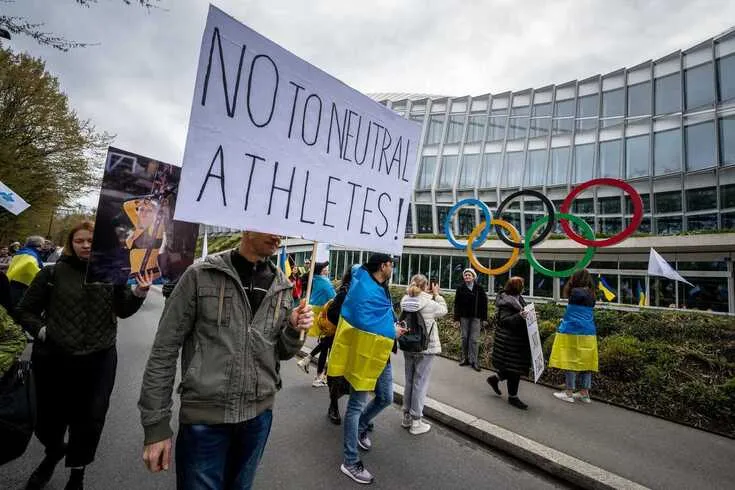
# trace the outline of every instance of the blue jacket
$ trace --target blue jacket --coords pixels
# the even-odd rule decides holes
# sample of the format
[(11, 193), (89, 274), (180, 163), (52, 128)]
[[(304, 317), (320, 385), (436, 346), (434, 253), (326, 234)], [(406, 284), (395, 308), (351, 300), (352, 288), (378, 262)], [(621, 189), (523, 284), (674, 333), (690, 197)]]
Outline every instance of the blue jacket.
[(314, 306), (322, 306), (328, 302), (328, 301), (336, 296), (336, 293), (331, 283), (327, 277), (322, 275), (316, 275), (313, 279), (311, 295), (308, 303)]

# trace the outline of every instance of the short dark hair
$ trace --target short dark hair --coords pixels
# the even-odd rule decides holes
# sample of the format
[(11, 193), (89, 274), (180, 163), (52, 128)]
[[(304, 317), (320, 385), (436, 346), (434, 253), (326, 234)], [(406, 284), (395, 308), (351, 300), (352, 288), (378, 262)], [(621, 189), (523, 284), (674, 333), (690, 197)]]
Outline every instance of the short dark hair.
[(369, 258), (365, 266), (367, 270), (371, 273), (375, 272), (380, 269), (381, 265), (388, 262), (392, 263), (396, 260), (392, 256), (384, 253), (373, 253)]
[(515, 296), (519, 295), (523, 292), (524, 286), (524, 279), (519, 276), (512, 276), (506, 283), (504, 287), (504, 293)]

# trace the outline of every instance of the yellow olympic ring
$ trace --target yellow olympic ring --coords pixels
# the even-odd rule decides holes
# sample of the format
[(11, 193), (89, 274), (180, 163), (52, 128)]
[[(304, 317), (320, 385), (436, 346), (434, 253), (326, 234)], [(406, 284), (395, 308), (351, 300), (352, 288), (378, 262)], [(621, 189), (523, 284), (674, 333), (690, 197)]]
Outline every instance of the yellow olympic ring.
[[(520, 249), (514, 247), (510, 257), (505, 264), (495, 269), (484, 267), (477, 259), (471, 246), (467, 246), (467, 255), (471, 263), (477, 271), (485, 274), (494, 276), (502, 274), (506, 272), (518, 262), (520, 255)], [(491, 219), (491, 225), (497, 225), (503, 228), (509, 232), (513, 241), (521, 243), (521, 239), (520, 235), (516, 228), (509, 222), (499, 219)], [(468, 238), (468, 244), (472, 244), (485, 227), (486, 223), (484, 220), (474, 228)]]

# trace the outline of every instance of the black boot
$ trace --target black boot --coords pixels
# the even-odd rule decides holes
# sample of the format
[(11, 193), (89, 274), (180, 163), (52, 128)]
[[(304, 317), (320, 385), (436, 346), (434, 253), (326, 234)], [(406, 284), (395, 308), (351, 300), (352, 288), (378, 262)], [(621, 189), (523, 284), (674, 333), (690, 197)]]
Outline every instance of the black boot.
[(56, 466), (64, 457), (66, 450), (66, 445), (59, 453), (47, 454), (40, 464), (34, 471), (30, 477), (26, 485), (26, 490), (41, 490), (50, 481)]
[(341, 425), (341, 418), (338, 405), (335, 402), (334, 404), (330, 404), (327, 415), (329, 420), (335, 425)]
[(65, 487), (65, 490), (83, 490), (84, 468), (73, 468), (71, 471), (70, 477)]
[(508, 403), (513, 406), (522, 410), (526, 410), (529, 406), (523, 402), (516, 396), (514, 397), (510, 396), (508, 399)]
[(497, 375), (491, 375), (486, 380), (493, 390), (498, 396), (502, 395), (502, 393), (499, 387), (499, 381), (500, 381)]

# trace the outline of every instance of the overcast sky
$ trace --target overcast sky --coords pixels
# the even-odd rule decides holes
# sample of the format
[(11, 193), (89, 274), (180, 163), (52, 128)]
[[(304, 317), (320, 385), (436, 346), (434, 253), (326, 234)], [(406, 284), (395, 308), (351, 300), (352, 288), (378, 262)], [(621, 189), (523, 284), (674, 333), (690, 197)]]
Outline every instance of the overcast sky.
[[(373, 0), (367, 2), (303, 0), (219, 0), (213, 3), (245, 24), (361, 92), (411, 92), (460, 96), (529, 88), (578, 79), (654, 59), (714, 36), (735, 24), (735, 1), (729, 0), (555, 0), (489, 0), (485, 1)], [(15, 37), (9, 44), (16, 50), (23, 50), (47, 60), (47, 69), (56, 76), (81, 117), (91, 119), (99, 129), (115, 134), (115, 146), (178, 165), (182, 157), (197, 60), (208, 4), (206, 0), (161, 0), (161, 9), (147, 10), (115, 0), (100, 0), (90, 8), (78, 7), (73, 0), (17, 0), (11, 4), (0, 3), (0, 12), (45, 23), (44, 29), (72, 40), (99, 44), (65, 53), (37, 45), (27, 38)]]

